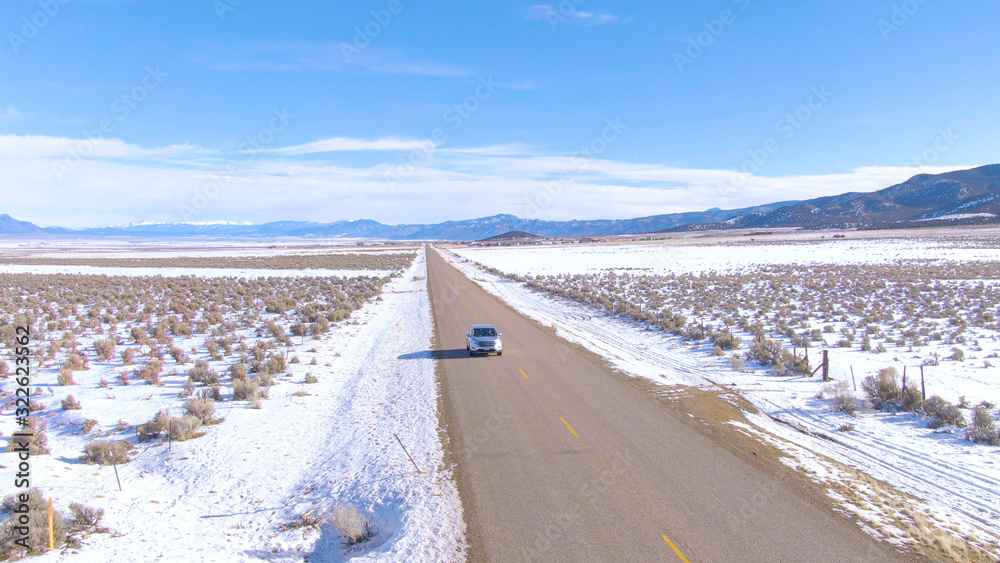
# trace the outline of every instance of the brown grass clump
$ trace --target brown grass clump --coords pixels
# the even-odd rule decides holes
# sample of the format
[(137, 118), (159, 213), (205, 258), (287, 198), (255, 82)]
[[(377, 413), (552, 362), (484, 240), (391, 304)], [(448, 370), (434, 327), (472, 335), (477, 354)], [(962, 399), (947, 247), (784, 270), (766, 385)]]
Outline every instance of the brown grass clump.
[(188, 374), (189, 380), (198, 383), (208, 386), (218, 384), (218, 374), (209, 365), (206, 360), (197, 360), (194, 367), (188, 370)]
[(115, 354), (115, 342), (109, 339), (98, 339), (93, 343), (97, 357), (103, 361), (110, 362)]
[(57, 381), (60, 386), (70, 386), (75, 385), (75, 381), (73, 375), (73, 371), (64, 367), (59, 369), (59, 374), (57, 378)]
[(996, 446), (1000, 444), (1000, 434), (988, 409), (983, 406), (978, 406), (974, 409), (972, 422), (966, 432), (966, 436), (968, 440), (976, 442), (981, 442)]
[(858, 406), (857, 401), (851, 390), (851, 385), (847, 381), (841, 380), (826, 385), (823, 389), (824, 394), (829, 397), (831, 410), (838, 412), (845, 412), (854, 417)]
[(61, 401), (61, 405), (63, 410), (78, 410), (83, 409), (81, 405), (72, 395), (68, 395), (67, 398)]
[(964, 416), (959, 408), (938, 396), (934, 395), (924, 402), (923, 407), (925, 414), (929, 416), (930, 420), (928, 424), (929, 428), (939, 428), (945, 426), (949, 426), (966, 427), (966, 422)]
[(130, 462), (128, 454), (134, 447), (130, 442), (126, 441), (100, 440), (96, 440), (89, 443), (85, 446), (86, 458), (88, 463), (103, 465), (124, 464)]
[(862, 381), (862, 389), (868, 397), (877, 408), (883, 408), (888, 403), (898, 403), (901, 398), (901, 390), (898, 378), (896, 367), (889, 367), (879, 370), (878, 374), (865, 377)]
[(147, 364), (140, 369), (138, 373), (140, 378), (144, 380), (147, 384), (154, 385), (161, 385), (160, 377), (163, 371), (164, 362), (161, 360), (150, 360)]
[(136, 351), (134, 348), (127, 348), (122, 351), (120, 355), (122, 359), (124, 365), (128, 366), (134, 363), (134, 358)]
[(187, 415), (179, 418), (172, 418), (170, 421), (170, 435), (172, 440), (179, 441), (184, 441), (202, 436), (205, 434), (198, 429), (202, 426), (201, 420), (195, 416)]
[(341, 537), (346, 546), (355, 546), (369, 540), (376, 535), (378, 531), (373, 521), (369, 517), (362, 515), (354, 506), (336, 505), (328, 518), (331, 525)]
[(136, 431), (139, 441), (148, 441), (160, 437), (160, 435), (168, 430), (170, 417), (167, 411), (161, 410), (148, 422), (137, 426)]
[(71, 353), (63, 362), (63, 368), (74, 371), (79, 371), (89, 369), (89, 360), (85, 354)]
[(239, 401), (247, 401), (254, 402), (261, 400), (261, 395), (258, 380), (236, 379), (232, 380), (233, 395), (233, 399)]
[(184, 407), (185, 411), (190, 415), (199, 419), (202, 424), (213, 424), (217, 422), (213, 417), (215, 410), (215, 400), (206, 398), (192, 398), (185, 402)]
[(12, 436), (8, 442), (7, 451), (12, 452), (22, 451), (26, 447), (30, 455), (40, 455), (51, 454), (48, 445), (48, 439), (45, 433), (47, 426), (47, 422), (37, 417), (29, 416), (25, 428), (20, 431), (30, 436)]

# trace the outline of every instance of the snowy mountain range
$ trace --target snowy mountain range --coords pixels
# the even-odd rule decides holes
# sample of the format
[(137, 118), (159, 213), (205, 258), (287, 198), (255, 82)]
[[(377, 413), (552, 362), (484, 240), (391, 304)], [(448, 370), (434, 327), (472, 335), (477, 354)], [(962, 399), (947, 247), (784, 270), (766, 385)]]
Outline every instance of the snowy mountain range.
[(947, 223), (994, 222), (1000, 214), (1000, 163), (936, 175), (925, 174), (914, 176), (905, 182), (871, 193), (853, 192), (790, 203), (769, 212), (753, 212), (732, 217), (721, 222), (682, 225), (668, 230), (706, 230), (732, 228), (789, 227), (823, 228), (911, 226)]
[(156, 237), (212, 236), (217, 237), (299, 237), (306, 236), (406, 240), (479, 240), (511, 231), (522, 231), (541, 236), (572, 236), (624, 234), (736, 228), (795, 227), (821, 228), (911, 226), (950, 223), (993, 222), (1000, 216), (1000, 163), (936, 175), (922, 174), (896, 185), (871, 193), (854, 192), (802, 201), (787, 201), (734, 210), (710, 209), (706, 211), (657, 215), (632, 219), (551, 221), (521, 218), (507, 214), (444, 223), (388, 225), (366, 219), (325, 223), (302, 221), (279, 221), (260, 224), (222, 222), (206, 223), (159, 223), (143, 222), (120, 226), (75, 230), (58, 227), (40, 227), (29, 222), (17, 220), (6, 214), (0, 215), (0, 234)]

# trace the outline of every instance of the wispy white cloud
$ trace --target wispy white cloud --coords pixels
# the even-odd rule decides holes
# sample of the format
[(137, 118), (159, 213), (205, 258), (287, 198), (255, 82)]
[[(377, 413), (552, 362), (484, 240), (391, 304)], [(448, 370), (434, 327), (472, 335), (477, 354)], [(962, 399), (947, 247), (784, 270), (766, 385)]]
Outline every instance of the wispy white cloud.
[(341, 137), (334, 137), (309, 143), (286, 147), (266, 149), (261, 152), (279, 155), (298, 155), (335, 152), (364, 151), (404, 151), (425, 149), (429, 150), (434, 148), (435, 144), (431, 140), (409, 139), (391, 137), (376, 139), (365, 139)]
[(12, 121), (20, 119), (27, 115), (17, 109), (12, 103), (5, 109), (0, 106), (0, 121)]
[(322, 43), (277, 42), (231, 46), (222, 48), (210, 47), (191, 56), (195, 61), (212, 70), (250, 72), (343, 72), (358, 68), (374, 73), (437, 77), (464, 77), (476, 75), (473, 70), (465, 66), (406, 57), (398, 53), (372, 47), (351, 57), (349, 62), (344, 56), (339, 44)]
[[(702, 210), (713, 207), (734, 208), (792, 199), (803, 199), (852, 191), (873, 191), (903, 181), (917, 173), (937, 173), (960, 168), (860, 167), (837, 174), (747, 177), (738, 190), (731, 187), (732, 170), (699, 169), (594, 158), (587, 160), (569, 153), (544, 153), (533, 147), (516, 144), (466, 147), (438, 147), (429, 151), (425, 166), (416, 166), (395, 183), (386, 182), (387, 174), (397, 171), (399, 151), (412, 149), (421, 140), (396, 138), (370, 139), (334, 138), (247, 155), (207, 149), (187, 144), (162, 147), (140, 147), (111, 137), (94, 146), (88, 157), (61, 180), (52, 172), (55, 166), (65, 163), (67, 153), (86, 140), (43, 136), (0, 135), (0, 185), (20, 187), (5, 195), (5, 211), (18, 218), (73, 227), (95, 226), (141, 220), (183, 221), (182, 209), (197, 191), (221, 176), (225, 178), (213, 199), (192, 220), (248, 220), (256, 222), (283, 219), (326, 220), (370, 218), (389, 223), (431, 222), (487, 214), (482, 204), (488, 194), (489, 213), (506, 212), (526, 217), (532, 204), (559, 179), (559, 196), (540, 212), (539, 218), (557, 220), (636, 217), (662, 213)], [(330, 160), (323, 153), (379, 150), (386, 155), (383, 164), (346, 163), (343, 155)]]
[(633, 18), (623, 18), (614, 14), (579, 10), (571, 2), (558, 5), (540, 4), (530, 5), (522, 11), (522, 18), (529, 20), (540, 20), (547, 21), (553, 28), (563, 24), (574, 24), (586, 26), (598, 25), (617, 22), (622, 23), (629, 22)]

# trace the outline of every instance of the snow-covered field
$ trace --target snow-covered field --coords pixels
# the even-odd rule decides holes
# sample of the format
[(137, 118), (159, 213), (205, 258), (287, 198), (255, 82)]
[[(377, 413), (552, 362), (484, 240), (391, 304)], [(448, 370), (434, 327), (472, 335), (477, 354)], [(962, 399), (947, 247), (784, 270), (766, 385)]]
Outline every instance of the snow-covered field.
[[(297, 360), (278, 376), (259, 408), (232, 398), (232, 389), (224, 384), (215, 414), (223, 422), (200, 428), (206, 435), (171, 444), (162, 440), (136, 443), (135, 425), (149, 421), (158, 410), (169, 408), (176, 417), (183, 415), (181, 392), (189, 365), (178, 367), (179, 375), (163, 374), (163, 385), (149, 385), (139, 380), (123, 386), (116, 378), (123, 368), (117, 358), (109, 362), (92, 359), (89, 370), (74, 372), (75, 386), (57, 386), (58, 369), (43, 369), (33, 378), (32, 387), (45, 390), (32, 399), (46, 407), (35, 414), (48, 422), (49, 455), (32, 456), (31, 481), (63, 511), (73, 501), (106, 510), (102, 523), (113, 533), (88, 535), (80, 549), (39, 556), (40, 561), (70, 560), (91, 561), (342, 561), (349, 558), (364, 561), (450, 561), (463, 559), (465, 540), (458, 491), (445, 467), (438, 432), (437, 385), (429, 349), (433, 331), (426, 285), (426, 261), (421, 251), (410, 268), (384, 286), (378, 300), (369, 301), (319, 339), (294, 337), (277, 351)], [(325, 514), (337, 505), (353, 506), (375, 523), (375, 537), (355, 548), (346, 548), (331, 525), (295, 526), (303, 514)], [(121, 492), (112, 466), (89, 465), (80, 459), (86, 443), (98, 438), (130, 441), (135, 445), (130, 462), (117, 466)], [(197, 333), (174, 343), (185, 350), (198, 344), (190, 359), (205, 358), (220, 373), (231, 360), (211, 360), (204, 350), (206, 337)], [(11, 492), (17, 466), (14, 453), (0, 453), (3, 494)], [(0, 427), (3, 437), (16, 430), (10, 408), (5, 405)], [(71, 393), (82, 406), (81, 410), (62, 410), (59, 403)], [(81, 350), (92, 346), (93, 337), (77, 334)], [(13, 378), (0, 381), (4, 392), (13, 388)], [(408, 450), (420, 472), (412, 465), (400, 443)], [(185, 275), (215, 275), (188, 269)], [(263, 339), (247, 333), (248, 344)], [(353, 270), (351, 276), (376, 273)], [(274, 269), (259, 274), (274, 277)], [(306, 384), (307, 373), (317, 379)], [(221, 275), (234, 276), (232, 268)]]
[(613, 245), (496, 247), (455, 249), (456, 253), (505, 272), (519, 275), (582, 274), (606, 271), (644, 273), (682, 273), (729, 270), (757, 265), (838, 263), (843, 264), (862, 264), (885, 263), (900, 259), (1000, 260), (1000, 246), (979, 246), (945, 238), (911, 238), (889, 239), (836, 239), (797, 241), (780, 244), (753, 244), (737, 241), (731, 244), (710, 244), (689, 239), (672, 244), (629, 244)]
[(305, 270), (255, 269), (225, 268), (144, 267), (127, 268), (123, 267), (109, 267), (78, 265), (34, 265), (0, 264), (0, 273), (59, 274), (74, 274), (115, 276), (119, 275), (140, 276), (157, 276), (170, 277), (193, 276), (210, 278), (233, 277), (243, 278), (278, 277), (352, 277), (362, 275), (366, 276), (383, 277), (390, 274), (390, 270), (335, 270), (327, 269)]
[[(625, 372), (669, 386), (680, 385), (736, 390), (761, 411), (746, 418), (758, 427), (741, 429), (751, 433), (781, 437), (790, 457), (788, 463), (814, 472), (814, 477), (852, 487), (849, 476), (836, 477), (815, 458), (817, 453), (860, 470), (922, 500), (934, 521), (1000, 554), (995, 543), (1000, 535), (1000, 447), (967, 441), (963, 429), (947, 426), (934, 430), (923, 415), (882, 411), (862, 406), (855, 417), (831, 410), (830, 393), (819, 376), (776, 377), (770, 369), (749, 361), (744, 369), (735, 369), (727, 357), (717, 357), (710, 341), (684, 338), (560, 297), (529, 289), (525, 284), (488, 272), (476, 264), (517, 275), (624, 273), (665, 275), (715, 271), (745, 272), (761, 265), (804, 264), (891, 264), (900, 259), (930, 259), (956, 261), (1000, 259), (995, 241), (962, 241), (927, 238), (832, 240), (804, 243), (752, 245), (686, 244), (481, 248), (464, 248), (442, 253), (491, 292), (543, 324), (556, 326), (558, 335), (595, 350)], [(996, 406), (1000, 401), (1000, 367), (983, 367), (983, 359), (1000, 350), (995, 329), (970, 328), (979, 348), (978, 360), (961, 362), (942, 359), (937, 366), (924, 366), (927, 397), (936, 394), (953, 403), (963, 396), (970, 407), (985, 400), (996, 418)], [(860, 404), (862, 378), (889, 366), (907, 367), (908, 386), (919, 385), (921, 360), (940, 344), (927, 343), (923, 348), (892, 347), (884, 352), (859, 350), (857, 345), (829, 348), (832, 379), (847, 382)], [(891, 522), (900, 510), (871, 514), (845, 501), (845, 507), (884, 535), (903, 543), (907, 533)], [(822, 350), (811, 349), (812, 366), (817, 366)], [(743, 351), (752, 339), (744, 335)], [(959, 410), (970, 419), (970, 408)]]

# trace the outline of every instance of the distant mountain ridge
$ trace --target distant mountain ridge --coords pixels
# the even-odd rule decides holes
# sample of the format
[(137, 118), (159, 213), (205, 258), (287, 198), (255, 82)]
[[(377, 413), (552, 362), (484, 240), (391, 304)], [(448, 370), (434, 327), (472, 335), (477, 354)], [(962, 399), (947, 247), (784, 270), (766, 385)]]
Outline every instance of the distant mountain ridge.
[(571, 236), (621, 234), (652, 232), (694, 222), (717, 222), (731, 217), (756, 212), (765, 213), (792, 202), (777, 203), (733, 210), (711, 209), (707, 211), (658, 215), (633, 219), (606, 220), (547, 221), (536, 219), (525, 219), (509, 214), (502, 214), (474, 219), (430, 224), (387, 225), (371, 220), (338, 221), (329, 223), (298, 221), (281, 221), (258, 224), (225, 224), (141, 223), (124, 226), (74, 230), (58, 227), (39, 227), (30, 223), (16, 220), (5, 214), (0, 216), (0, 234), (38, 234), (98, 236), (166, 237), (210, 236), (219, 237), (296, 237), (305, 236), (404, 240), (480, 240), (511, 231), (524, 231), (540, 236)]
[(769, 212), (752, 212), (719, 222), (679, 226), (668, 230), (680, 231), (737, 228), (783, 227), (803, 227), (820, 228), (911, 226), (949, 220), (968, 222), (994, 221), (1000, 214), (1000, 163), (934, 175), (926, 174), (917, 175), (902, 183), (871, 193), (852, 192), (791, 203)]
[(632, 219), (552, 221), (520, 218), (509, 214), (432, 224), (387, 225), (367, 219), (326, 223), (303, 221), (279, 221), (260, 224), (226, 223), (140, 223), (123, 226), (75, 230), (56, 227), (43, 228), (26, 221), (19, 221), (6, 214), (0, 215), (0, 234), (153, 237), (301, 237), (305, 236), (400, 240), (475, 241), (514, 231), (521, 231), (544, 237), (588, 236), (721, 229), (779, 227), (830, 228), (905, 226), (917, 226), (954, 219), (958, 222), (998, 221), (1000, 216), (1000, 163), (935, 175), (921, 174), (899, 184), (871, 193), (853, 192), (801, 201), (786, 201), (733, 210), (710, 209), (705, 211), (656, 215)]

